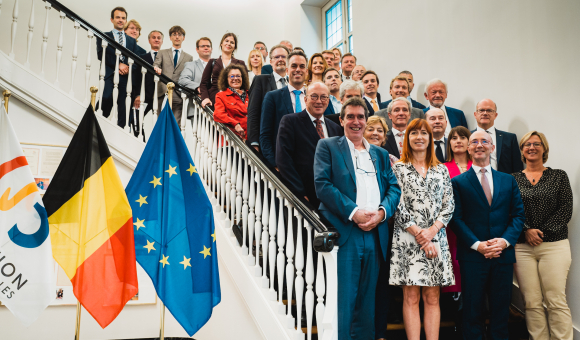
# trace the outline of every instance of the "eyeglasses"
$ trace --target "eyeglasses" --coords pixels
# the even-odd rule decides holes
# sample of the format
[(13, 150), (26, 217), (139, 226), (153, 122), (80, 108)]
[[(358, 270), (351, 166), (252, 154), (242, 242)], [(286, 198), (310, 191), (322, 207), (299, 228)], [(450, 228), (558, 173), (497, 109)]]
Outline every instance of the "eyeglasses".
[(316, 101), (319, 99), (323, 102), (327, 102), (329, 100), (329, 96), (323, 95), (319, 96), (316, 94), (312, 94), (309, 96), (311, 100)]
[(483, 146), (487, 146), (491, 144), (489, 141), (485, 140), (477, 141), (479, 140), (474, 140), (470, 142), (471, 145), (476, 146), (479, 144), (482, 144)]
[(489, 109), (478, 109), (477, 112), (481, 114), (486, 113), (491, 114), (495, 112), (495, 110)]
[(232, 79), (240, 79), (241, 77), (241, 75), (230, 75), (229, 78)]
[(538, 142), (532, 143), (528, 142), (524, 144), (524, 148), (530, 148), (533, 144), (534, 148), (540, 148), (538, 147), (543, 146), (543, 143)]
[(356, 170), (355, 171), (360, 174), (370, 176), (376, 176), (377, 173), (376, 168), (374, 164), (375, 160), (373, 159), (372, 161), (374, 170), (373, 172), (369, 172), (364, 169), (360, 168), (359, 162), (359, 158), (357, 155), (355, 158), (356, 168)]
[(271, 60), (272, 59), (274, 60), (281, 59), (286, 59), (286, 55), (280, 55), (276, 56), (272, 56)]

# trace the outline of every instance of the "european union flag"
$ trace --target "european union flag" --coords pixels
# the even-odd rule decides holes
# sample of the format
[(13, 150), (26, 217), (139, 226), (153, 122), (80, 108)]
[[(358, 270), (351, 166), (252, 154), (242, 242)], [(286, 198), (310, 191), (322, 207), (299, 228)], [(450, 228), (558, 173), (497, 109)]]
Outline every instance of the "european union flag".
[(212, 310), (221, 300), (213, 213), (211, 204), (207, 196), (170, 107), (166, 104), (160, 115), (126, 190), (133, 214), (136, 255), (137, 260), (151, 278), (158, 295), (175, 318), (191, 337), (211, 318)]

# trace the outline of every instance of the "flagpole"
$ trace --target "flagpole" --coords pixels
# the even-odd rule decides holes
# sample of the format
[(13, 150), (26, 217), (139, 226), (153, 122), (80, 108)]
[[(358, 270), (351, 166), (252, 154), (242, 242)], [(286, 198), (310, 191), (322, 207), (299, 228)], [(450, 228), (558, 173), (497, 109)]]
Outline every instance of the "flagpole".
[(9, 99), (11, 95), (11, 91), (7, 90), (6, 90), (2, 92), (4, 100), (4, 104), (6, 112), (7, 114), (8, 112), (8, 107)]
[(80, 340), (80, 328), (81, 310), (81, 306), (80, 301), (77, 300), (76, 320), (75, 336), (75, 340)]
[(96, 86), (92, 86), (90, 89), (91, 95), (91, 105), (93, 108), (93, 110), (95, 110), (96, 100), (96, 95), (98, 91), (98, 88)]

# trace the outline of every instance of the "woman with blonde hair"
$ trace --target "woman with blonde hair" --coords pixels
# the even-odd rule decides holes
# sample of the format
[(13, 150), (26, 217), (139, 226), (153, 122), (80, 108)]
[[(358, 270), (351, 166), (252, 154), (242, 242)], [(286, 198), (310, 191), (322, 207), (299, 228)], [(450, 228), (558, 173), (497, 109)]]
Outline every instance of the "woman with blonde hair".
[(323, 74), (325, 70), (329, 67), (324, 58), (322, 54), (318, 53), (314, 53), (311, 57), (308, 64), (308, 73), (304, 82), (308, 85), (314, 82), (324, 82), (323, 78)]
[[(368, 118), (366, 128), (363, 136), (369, 143), (383, 148), (386, 143), (387, 139), (388, 126), (384, 118), (379, 116), (372, 116)], [(399, 160), (396, 156), (389, 154), (391, 166)]]
[[(124, 30), (125, 34), (133, 38), (138, 42), (138, 39), (140, 36), (142, 28), (140, 24), (134, 19), (130, 19), (125, 26)], [(144, 54), (148, 52), (137, 44), (137, 49), (136, 53), (139, 57), (140, 56)]]
[(421, 297), (421, 289), (424, 305), (424, 327), (427, 340), (439, 339), (440, 309), (439, 303), (440, 287), (450, 286), (455, 283), (445, 228), (450, 221), (455, 207), (451, 182), (447, 168), (439, 163), (435, 155), (432, 131), (425, 119), (415, 119), (408, 126), (405, 134), (402, 153), (400, 161), (394, 164), (393, 169), (402, 192), (400, 202), (396, 213), (391, 255), (389, 284), (403, 287), (403, 316), (407, 338), (411, 340), (420, 340), (421, 322), (419, 304)]
[(249, 69), (248, 73), (250, 85), (252, 83), (255, 76), (260, 75), (261, 75), (261, 69), (263, 65), (263, 57), (260, 51), (260, 50), (255, 49), (251, 51), (250, 51), (247, 64)]

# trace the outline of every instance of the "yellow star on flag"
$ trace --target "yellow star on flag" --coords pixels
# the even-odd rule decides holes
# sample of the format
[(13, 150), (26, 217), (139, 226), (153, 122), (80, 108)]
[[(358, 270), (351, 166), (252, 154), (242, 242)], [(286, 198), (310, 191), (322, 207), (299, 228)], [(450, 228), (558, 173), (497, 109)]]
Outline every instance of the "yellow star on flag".
[(137, 222), (134, 223), (135, 227), (136, 225), (137, 230), (142, 227), (145, 228), (144, 224), (142, 223), (146, 220), (141, 220), (138, 218), (137, 217)]
[(205, 244), (204, 247), (203, 245), (204, 249), (205, 250), (198, 252), (204, 255), (204, 260), (207, 256), (211, 256), (210, 251), (211, 247), (209, 248), (205, 247)]
[(162, 185), (160, 180), (162, 179), (160, 178), (156, 178), (154, 175), (153, 181), (149, 182), (150, 183), (154, 185), (154, 187), (155, 189), (157, 185)]
[(175, 170), (177, 168), (175, 167), (171, 167), (171, 165), (169, 165), (169, 169), (165, 171), (165, 172), (169, 173), (169, 177), (170, 177), (175, 174), (175, 175), (177, 174)]
[(193, 173), (197, 173), (196, 167), (195, 167), (191, 164), (190, 163), (190, 168), (185, 171), (191, 172), (190, 173), (190, 177)]
[(149, 204), (146, 201), (147, 196), (143, 197), (142, 195), (138, 195), (141, 197), (137, 200), (135, 201), (140, 203), (140, 208), (142, 205), (143, 204)]
[(169, 265), (171, 264), (167, 261), (169, 256), (166, 256), (162, 254), (162, 258), (163, 256), (162, 260), (158, 261), (163, 264), (163, 269), (166, 264)]
[(157, 250), (154, 247), (154, 243), (156, 242), (149, 242), (147, 239), (147, 245), (142, 247), (148, 249), (148, 253), (152, 250)]
[(213, 242), (217, 241), (216, 240), (216, 237), (215, 232), (212, 234), (211, 235), (213, 238)]
[(191, 258), (186, 258), (184, 255), (184, 260), (181, 262), (179, 263), (184, 265), (184, 271), (188, 266), (191, 267), (191, 266), (190, 262)]

